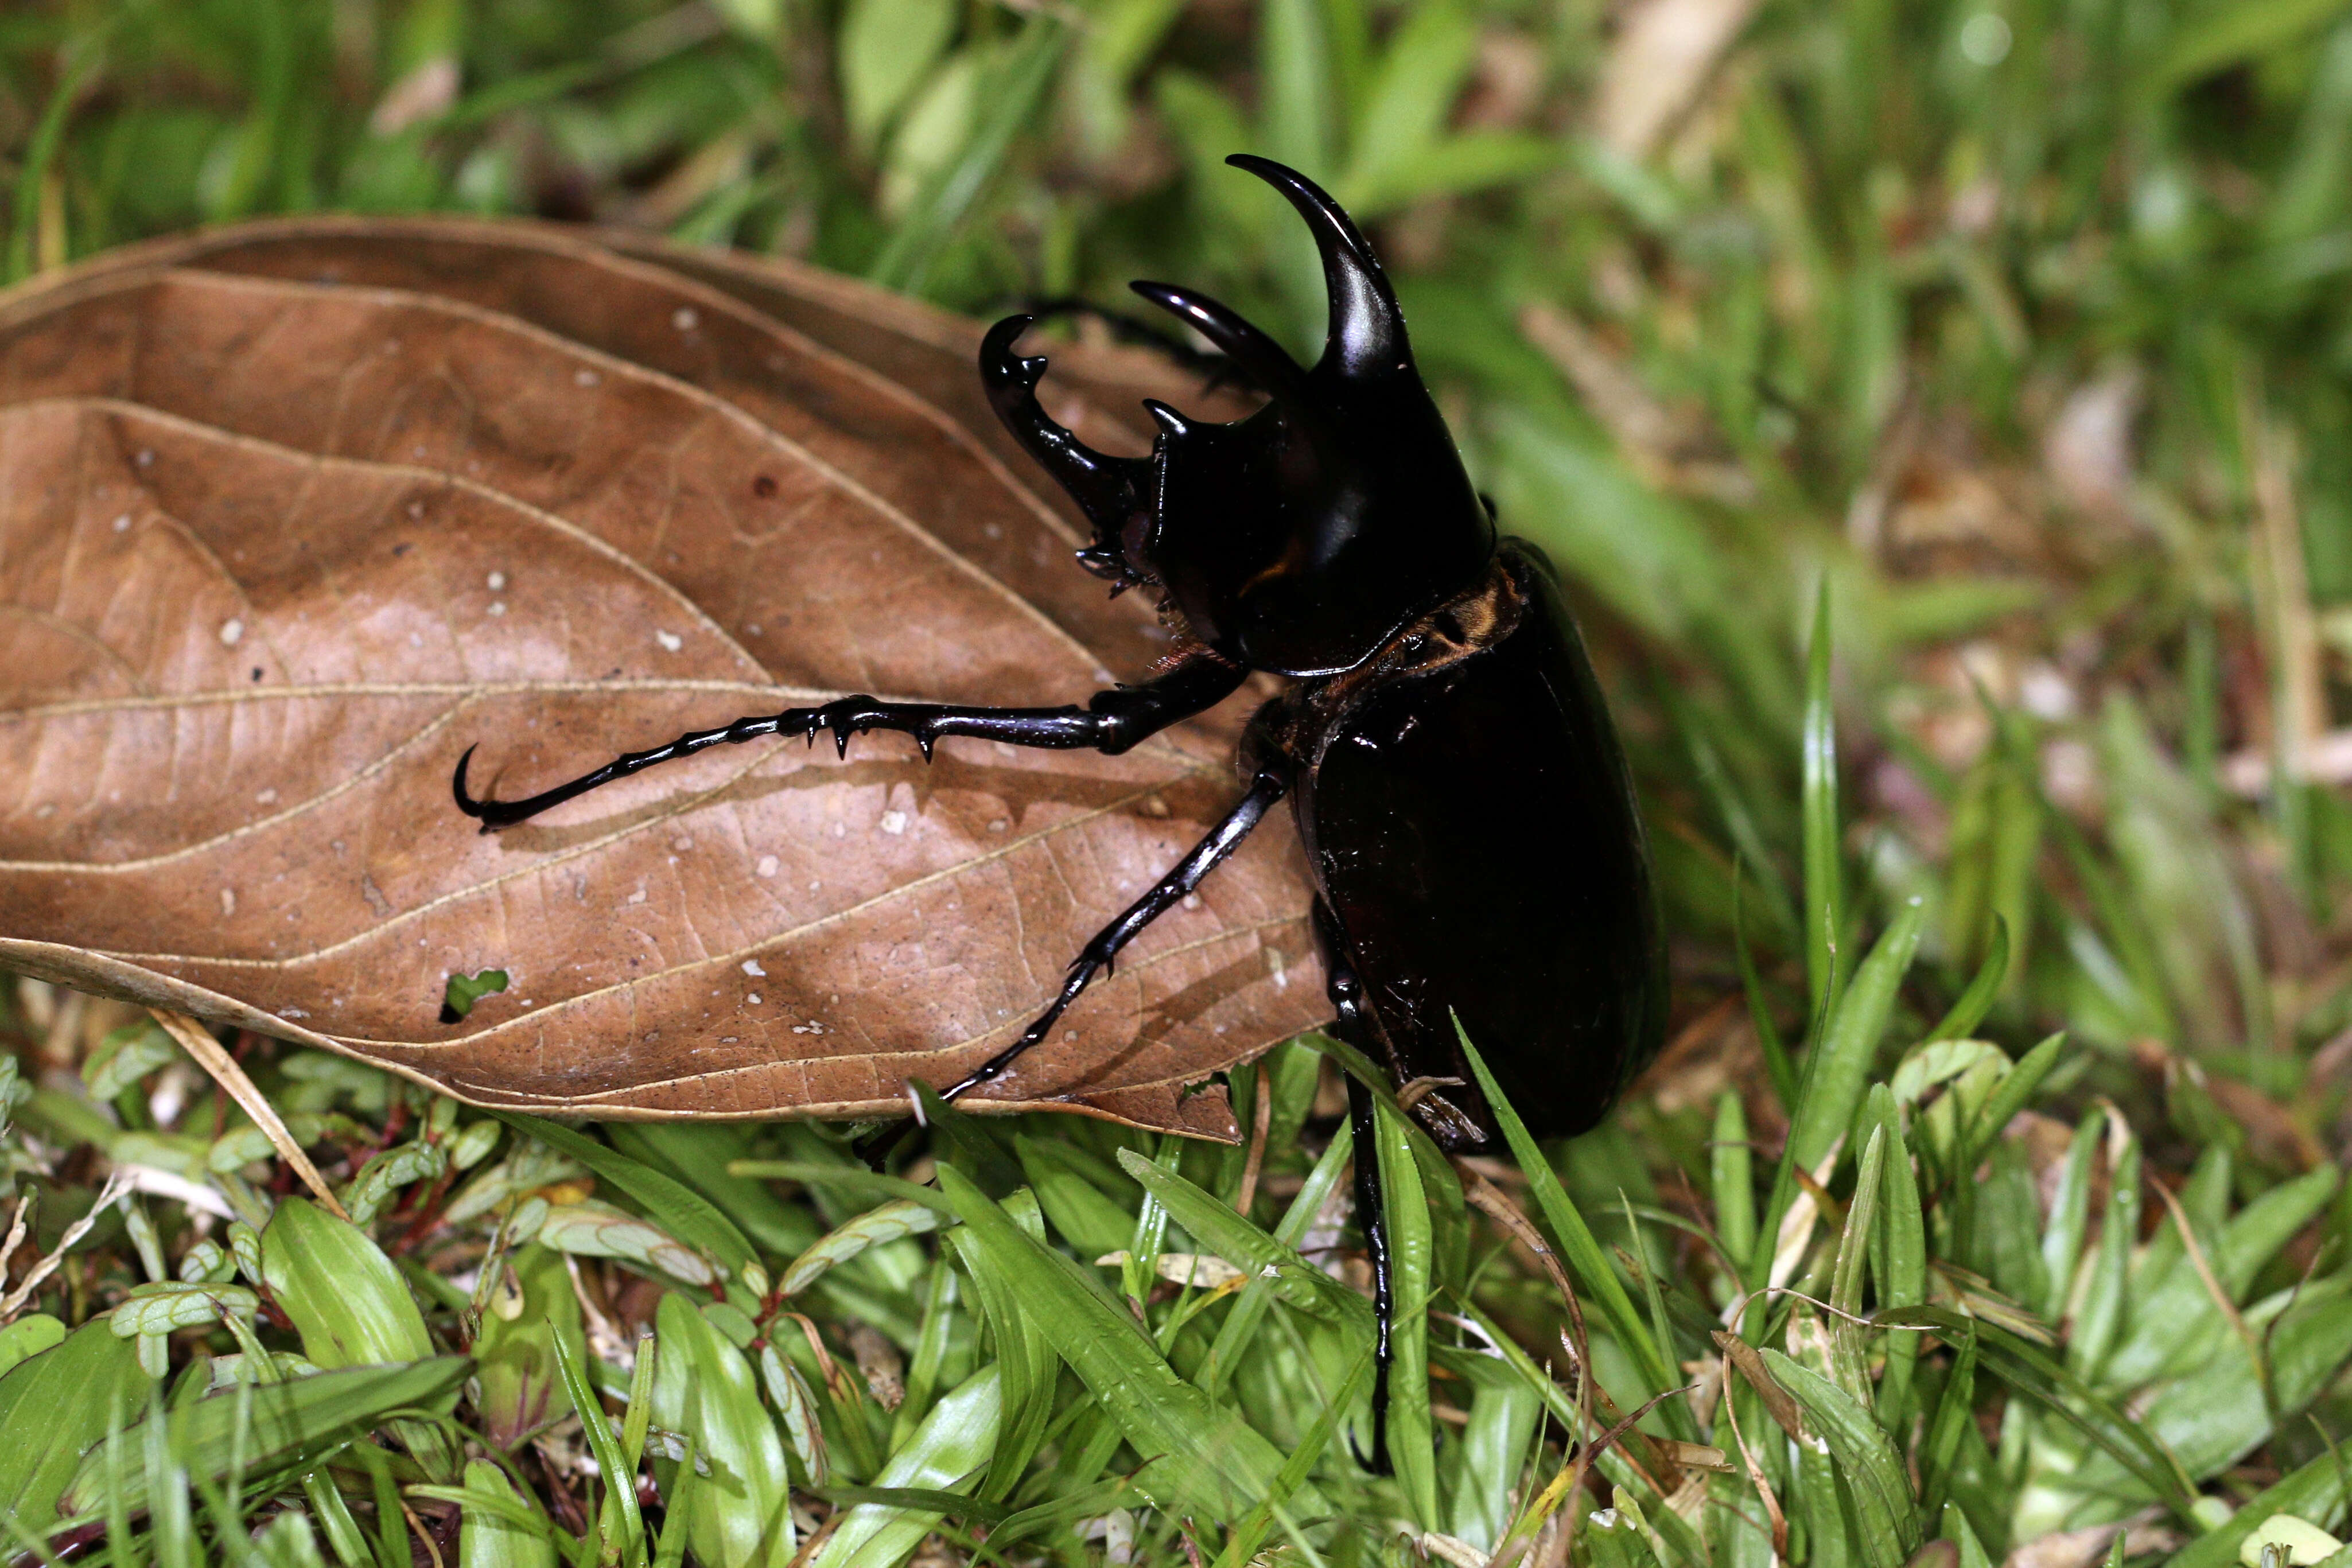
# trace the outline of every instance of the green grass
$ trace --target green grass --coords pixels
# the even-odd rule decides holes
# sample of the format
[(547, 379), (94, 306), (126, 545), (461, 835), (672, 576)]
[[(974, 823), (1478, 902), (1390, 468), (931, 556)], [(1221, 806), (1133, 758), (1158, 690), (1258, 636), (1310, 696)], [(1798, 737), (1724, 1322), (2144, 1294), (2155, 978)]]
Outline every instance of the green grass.
[[(552, 1129), (487, 1120), (340, 1061), (251, 1041), (250, 1069), (363, 1224), (310, 1207), (258, 1134), (163, 1035), (112, 1006), (7, 986), (0, 1195), (36, 1197), (4, 1291), (88, 1217), (110, 1166), (180, 1178), (103, 1208), (0, 1332), (0, 1552), (56, 1530), (109, 1564), (427, 1561), (735, 1564), (856, 1562), (1352, 1563), (1530, 1549), (1542, 1568), (1764, 1567), (1893, 1568), (1942, 1539), (1966, 1568), (2061, 1531), (2140, 1521), (2118, 1550), (2220, 1568), (2273, 1512), (2342, 1528), (2352, 1434), (2352, 820), (2333, 736), (2352, 720), (2352, 19), (2341, 0), (1772, 0), (1647, 135), (1619, 97), (1640, 31), (1592, 0), (950, 5), (947, 0), (21, 0), (0, 15), (0, 263), (10, 278), (189, 224), (312, 208), (541, 213), (797, 255), (976, 312), (1037, 293), (1119, 301), (1130, 275), (1201, 284), (1311, 349), (1320, 279), (1276, 199), (1216, 161), (1247, 148), (1322, 178), (1370, 224), (1481, 486), (1564, 567), (1633, 753), (1675, 938), (1676, 1050), (1607, 1129), (1462, 1176), (1390, 1116), (1378, 1141), (1426, 1311), (1408, 1313), (1393, 1479), (1361, 1469), (1370, 1305), (1351, 1284), (1332, 1071), (1310, 1039), (1237, 1076), (1236, 1100), (1270, 1108), (1255, 1188), (1246, 1154), (1069, 1122), (949, 1120), (895, 1185), (862, 1174), (829, 1127)], [(1235, 1289), (1169, 1283), (1171, 1256), (1239, 1265)], [(1633, 1437), (1580, 1453), (1661, 1393)]]

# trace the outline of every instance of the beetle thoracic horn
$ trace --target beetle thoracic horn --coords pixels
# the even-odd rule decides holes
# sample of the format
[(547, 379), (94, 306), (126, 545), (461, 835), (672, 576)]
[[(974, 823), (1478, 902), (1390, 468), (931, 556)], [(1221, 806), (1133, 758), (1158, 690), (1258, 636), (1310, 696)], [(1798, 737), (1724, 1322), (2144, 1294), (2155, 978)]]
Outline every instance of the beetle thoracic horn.
[(1330, 307), (1325, 361), (1345, 374), (1369, 374), (1402, 369), (1409, 363), (1410, 352), (1402, 314), (1383, 271), (1354, 222), (1319, 186), (1288, 166), (1252, 154), (1234, 154), (1225, 160), (1228, 165), (1252, 172), (1280, 191), (1309, 225), (1321, 257)]
[(1244, 371), (1265, 392), (1279, 402), (1302, 403), (1306, 373), (1277, 342), (1227, 307), (1209, 297), (1172, 285), (1139, 280), (1129, 284), (1135, 293), (1179, 318), (1202, 334)]

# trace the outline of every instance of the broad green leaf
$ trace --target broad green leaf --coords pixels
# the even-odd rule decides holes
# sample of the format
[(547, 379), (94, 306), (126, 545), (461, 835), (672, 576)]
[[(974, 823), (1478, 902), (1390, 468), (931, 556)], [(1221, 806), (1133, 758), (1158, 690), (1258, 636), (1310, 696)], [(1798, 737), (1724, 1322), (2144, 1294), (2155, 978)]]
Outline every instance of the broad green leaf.
[[(1870, 1103), (1888, 1139), (1879, 1228), (1884, 1239), (1883, 1257), (1874, 1260), (1881, 1309), (1897, 1311), (1919, 1304), (1926, 1300), (1928, 1245), (1920, 1194), (1899, 1111), (1884, 1084), (1873, 1086)], [(1883, 1426), (1898, 1438), (1909, 1424), (1911, 1382), (1920, 1346), (1919, 1335), (1897, 1333), (1884, 1336), (1885, 1360), (1876, 1406)]]
[(364, 1233), (299, 1197), (281, 1200), (262, 1239), (264, 1272), (273, 1298), (301, 1334), (305, 1356), (325, 1369), (422, 1360), (435, 1353), (422, 1315), (393, 1262)]
[(978, 118), (958, 152), (926, 184), (891, 235), (867, 275), (877, 283), (906, 289), (919, 288), (933, 260), (963, 216), (995, 175), (1013, 141), (1034, 114), (1067, 41), (1067, 28), (1053, 16), (1035, 14), (983, 73), (977, 88)]
[(708, 1254), (731, 1276), (754, 1258), (754, 1249), (733, 1222), (706, 1199), (677, 1180), (572, 1129), (520, 1113), (494, 1110), (489, 1113), (522, 1134), (540, 1141), (591, 1170), (641, 1206), (649, 1218), (691, 1249)]
[[(2105, 1380), (2118, 1387), (2135, 1387), (2167, 1375), (2179, 1375), (2209, 1363), (2225, 1340), (2235, 1337), (2201, 1275), (2183, 1254), (2159, 1277), (2150, 1276), (2131, 1306), (2129, 1335), (2116, 1349), (2105, 1370)], [(2260, 1270), (2326, 1206), (2340, 1180), (2340, 1172), (2323, 1166), (2265, 1192), (2205, 1239), (2207, 1261), (2233, 1301), (2240, 1301)], [(2158, 1234), (2178, 1239), (2178, 1228), (2168, 1220)]]
[[(277, 1384), (241, 1385), (172, 1408), (162, 1416), (170, 1432), (170, 1453), (199, 1485), (225, 1480), (240, 1455), (247, 1475), (286, 1469), (330, 1451), (394, 1410), (425, 1407), (453, 1400), (472, 1367), (465, 1357), (442, 1356), (402, 1365), (357, 1366)], [(75, 1514), (103, 1510), (108, 1497), (102, 1450), (84, 1455), (62, 1501)], [(124, 1504), (134, 1513), (147, 1506), (146, 1472), (134, 1469), (122, 1477)], [(141, 1441), (152, 1416), (131, 1434)], [(242, 1423), (238, 1406), (250, 1401)]]
[(1171, 1217), (1207, 1249), (1266, 1282), (1270, 1292), (1286, 1304), (1332, 1323), (1369, 1331), (1373, 1320), (1366, 1299), (1307, 1260), (1292, 1247), (1248, 1221), (1182, 1176), (1129, 1150), (1118, 1154), (1121, 1166), (1165, 1206)]
[(1225, 1551), (1217, 1561), (1216, 1568), (1237, 1568), (1255, 1560), (1277, 1516), (1284, 1513), (1329, 1447), (1339, 1420), (1368, 1385), (1373, 1368), (1372, 1347), (1367, 1344), (1335, 1396), (1322, 1405), (1266, 1493), (1231, 1531)]
[(166, 1281), (133, 1287), (124, 1301), (110, 1314), (112, 1330), (124, 1339), (204, 1325), (233, 1316), (249, 1320), (259, 1307), (256, 1292), (240, 1286)]
[[(1270, 1487), (1281, 1468), (1280, 1456), (1260, 1434), (1213, 1406), (1205, 1395), (1181, 1378), (1145, 1335), (1072, 1260), (1042, 1246), (950, 1165), (939, 1166), (940, 1190), (962, 1219), (972, 1242), (994, 1263), (1017, 1307), (1033, 1320), (1146, 1464), (1138, 1482), (1146, 1493), (1207, 1517), (1233, 1517)], [(1328, 1506), (1308, 1488), (1300, 1493), (1301, 1511), (1315, 1514)]]
[(1839, 1478), (1853, 1498), (1857, 1546), (1866, 1568), (1900, 1568), (1920, 1542), (1921, 1531), (1903, 1458), (1869, 1408), (1843, 1389), (1773, 1349), (1761, 1352), (1773, 1377), (1803, 1406), (1808, 1426), (1828, 1444)]
[[(1092, 1258), (1128, 1247), (1137, 1222), (1134, 1204), (1115, 1199), (1094, 1176), (1097, 1162), (1067, 1144), (1024, 1133), (1014, 1137), (1015, 1151), (1031, 1188), (1053, 1228), (1084, 1257)], [(1132, 1184), (1122, 1182), (1132, 1195)]]
[(939, 58), (953, 34), (960, 12), (949, 0), (851, 0), (842, 12), (838, 33), (838, 71), (845, 114), (852, 135), (861, 146), (871, 149), (878, 133)]
[(144, 1402), (149, 1385), (131, 1342), (116, 1335), (102, 1316), (25, 1359), (0, 1376), (0, 1433), (39, 1434), (39, 1440), (0, 1443), (0, 1516), (11, 1516), (26, 1530), (44, 1534), (58, 1514), (58, 1502), (84, 1454), (105, 1437), (110, 1410), (123, 1421)]
[(537, 1228), (536, 1242), (561, 1253), (622, 1260), (658, 1270), (688, 1283), (706, 1287), (717, 1284), (722, 1276), (710, 1263), (661, 1227), (614, 1207), (589, 1198), (553, 1207)]
[(2078, 1431), (2132, 1474), (2146, 1489), (2184, 1520), (2189, 1518), (2195, 1494), (2177, 1460), (2145, 1427), (2044, 1352), (2015, 1333), (1978, 1318), (1969, 1318), (1941, 1307), (1925, 1306), (1883, 1314), (1880, 1321), (1890, 1328), (1904, 1325), (1929, 1329), (1950, 1340), (1972, 1333), (1977, 1340), (1979, 1369), (1997, 1376), (2013, 1392)]
[(1908, 902), (1845, 986), (1818, 1042), (1807, 1054), (1783, 1168), (1793, 1163), (1812, 1170), (1853, 1124), (1903, 980), (1918, 946), (1924, 913), (1920, 900)]
[(110, 1032), (81, 1063), (81, 1076), (93, 1102), (110, 1103), (150, 1074), (182, 1058), (178, 1045), (155, 1022), (144, 1020)]
[(2057, 1061), (2065, 1042), (2063, 1030), (2045, 1038), (2016, 1063), (2001, 1080), (1975, 1119), (1954, 1174), (1966, 1180), (2015, 1115), (2024, 1109)]
[[(974, 1375), (934, 1407), (875, 1479), (876, 1488), (921, 1489), (961, 1495), (968, 1491), (985, 1469), (997, 1442), (1002, 1410), (999, 1370), (992, 1365)], [(851, 1509), (814, 1556), (810, 1568), (893, 1568), (939, 1525), (944, 1514), (913, 1507), (861, 1502)]]
[(505, 1259), (502, 1275), (487, 1293), (472, 1350), (478, 1364), (477, 1415), (486, 1435), (504, 1448), (571, 1413), (552, 1343), (554, 1336), (563, 1336), (573, 1357), (583, 1365), (588, 1356), (579, 1303), (562, 1254), (533, 1243), (517, 1249)]
[(66, 1336), (65, 1325), (58, 1319), (46, 1313), (30, 1313), (0, 1329), (0, 1376), (4, 1376), (18, 1364), (59, 1343)]
[(447, 1152), (437, 1145), (412, 1141), (373, 1155), (339, 1196), (354, 1224), (368, 1226), (402, 1188), (414, 1184), (432, 1182), (446, 1171)]
[(1469, 1368), (1474, 1393), (1461, 1434), (1461, 1467), (1454, 1479), (1446, 1532), (1491, 1553), (1509, 1528), (1515, 1494), (1523, 1490), (1520, 1473), (1543, 1408), (1538, 1396), (1510, 1368), (1490, 1357), (1463, 1357), (1448, 1365)]
[(792, 1257), (806, 1248), (824, 1228), (806, 1204), (779, 1197), (759, 1180), (734, 1175), (730, 1167), (753, 1145), (757, 1127), (753, 1124), (702, 1123), (606, 1123), (602, 1131), (613, 1147), (699, 1194), (742, 1231), (760, 1251), (772, 1256)]
[[(710, 1472), (696, 1478), (688, 1501), (688, 1542), (697, 1562), (713, 1568), (782, 1568), (793, 1559), (797, 1546), (788, 1505), (788, 1478), (783, 1448), (774, 1423), (761, 1404), (753, 1369), (742, 1353), (718, 1333), (683, 1293), (665, 1293), (656, 1312), (658, 1346), (652, 1398), (654, 1424), (688, 1437)], [(679, 1484), (673, 1468), (668, 1490)]]
[(2342, 1517), (2347, 1502), (2345, 1457), (2326, 1450), (2239, 1507), (2228, 1521), (2197, 1537), (2170, 1561), (2166, 1568), (2231, 1568), (2246, 1539), (2273, 1517), (2284, 1513), (2325, 1525)]
[(787, 1297), (806, 1290), (830, 1270), (876, 1246), (939, 1229), (941, 1217), (931, 1207), (905, 1199), (896, 1199), (848, 1220), (812, 1244), (782, 1274), (779, 1286)]
[[(2135, 1413), (2156, 1440), (2170, 1450), (2192, 1480), (2214, 1477), (2273, 1437), (2276, 1423), (2271, 1401), (2282, 1411), (2298, 1411), (2352, 1362), (2352, 1290), (2340, 1281), (2327, 1281), (2285, 1293), (2247, 1316), (2266, 1360), (2269, 1387), (2253, 1364), (2247, 1345), (2232, 1333), (2221, 1335), (2197, 1364), (2135, 1402)], [(2107, 1456), (2093, 1455), (2071, 1477), (2073, 1484), (2090, 1495), (2126, 1493), (2135, 1485)]]
[[(461, 1502), (458, 1568), (557, 1568), (556, 1546), (544, 1529), (535, 1530), (518, 1522), (512, 1514), (482, 1501)], [(478, 1458), (468, 1463), (464, 1473), (467, 1490), (485, 1500), (505, 1500), (519, 1512), (535, 1509), (514, 1487), (499, 1466)]]

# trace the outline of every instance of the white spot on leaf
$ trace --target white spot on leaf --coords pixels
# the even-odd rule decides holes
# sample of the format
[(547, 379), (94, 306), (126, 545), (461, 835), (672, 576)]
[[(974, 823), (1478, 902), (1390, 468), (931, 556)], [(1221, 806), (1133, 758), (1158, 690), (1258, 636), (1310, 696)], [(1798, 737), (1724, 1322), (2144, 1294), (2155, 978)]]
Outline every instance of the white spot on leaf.
[(678, 635), (664, 630), (656, 630), (656, 641), (666, 652), (676, 653), (682, 648), (683, 639)]
[(690, 307), (680, 307), (672, 314), (672, 326), (680, 332), (693, 330), (698, 324), (698, 313)]
[(763, 977), (766, 972), (757, 959), (746, 959), (740, 966), (742, 972), (748, 976)]
[(246, 629), (242, 619), (233, 618), (224, 623), (219, 630), (219, 639), (225, 646), (234, 647), (240, 642)]
[(908, 823), (908, 814), (899, 810), (890, 810), (882, 815), (879, 825), (884, 832), (894, 835), (903, 834)]
[(771, 855), (761, 856), (756, 864), (755, 872), (758, 876), (764, 878), (774, 876), (779, 869), (779, 862), (777, 857)]

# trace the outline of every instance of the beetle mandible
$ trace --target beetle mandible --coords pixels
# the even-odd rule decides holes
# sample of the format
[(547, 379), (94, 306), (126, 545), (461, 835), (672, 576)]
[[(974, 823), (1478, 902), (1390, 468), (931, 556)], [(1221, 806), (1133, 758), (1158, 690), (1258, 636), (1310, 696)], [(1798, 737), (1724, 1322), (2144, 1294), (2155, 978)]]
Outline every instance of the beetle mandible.
[[(1058, 996), (1014, 1043), (942, 1093), (950, 1100), (1003, 1076), (1152, 920), (1182, 899), (1287, 797), (1318, 890), (1313, 915), (1338, 1035), (1420, 1092), (1412, 1112), (1444, 1149), (1469, 1153), (1496, 1145), (1496, 1124), (1458, 1049), (1455, 1016), (1537, 1136), (1570, 1135), (1592, 1126), (1657, 1045), (1664, 1013), (1664, 946), (1633, 786), (1607, 709), (1549, 564), (1531, 544), (1499, 535), (1415, 366), (1394, 293), (1360, 231), (1331, 197), (1297, 172), (1260, 157), (1227, 159), (1281, 191), (1308, 225), (1319, 250), (1330, 304), (1326, 350), (1310, 369), (1222, 303), (1178, 286), (1138, 281), (1134, 291), (1201, 333), (1268, 396), (1264, 408), (1229, 425), (1192, 421), (1160, 402), (1146, 403), (1159, 431), (1148, 459), (1095, 452), (1045, 413), (1034, 393), (1048, 361), (1013, 352), (1032, 318), (1010, 316), (986, 334), (979, 368), (992, 407), (1017, 440), (1070, 496), (1095, 529), (1079, 564), (1113, 586), (1157, 591), (1179, 649), (1149, 681), (1095, 693), (1083, 706), (1005, 708), (883, 702), (859, 695), (691, 733), (517, 802), (476, 799), (467, 789), (467, 751), (452, 781), (457, 806), (492, 832), (646, 768), (724, 743), (830, 729), (843, 756), (852, 735), (876, 729), (910, 734), (927, 756), (942, 737), (977, 737), (1024, 746), (1118, 752), (1226, 698), (1255, 671), (1291, 681), (1248, 722), (1238, 758), (1246, 790), (1220, 824), (1076, 956)], [(1381, 1461), (1392, 1303), (1370, 1092), (1350, 1081), (1357, 1195), (1373, 1265), (1379, 1322), (1373, 1458)]]

